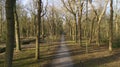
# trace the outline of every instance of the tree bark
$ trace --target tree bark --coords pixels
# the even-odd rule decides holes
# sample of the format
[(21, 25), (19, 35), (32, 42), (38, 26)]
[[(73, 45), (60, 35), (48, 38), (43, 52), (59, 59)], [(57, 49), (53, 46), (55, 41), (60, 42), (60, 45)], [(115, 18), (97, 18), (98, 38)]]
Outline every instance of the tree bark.
[(92, 20), (92, 22), (90, 28), (90, 33), (89, 44), (91, 44), (92, 39), (94, 30), (94, 26), (95, 16)]
[(1, 8), (1, 18), (0, 29), (0, 35), (1, 39), (0, 39), (2, 42), (2, 25), (3, 21), (2, 10), (2, 5)]
[(82, 25), (81, 23), (82, 17), (83, 5), (83, 3), (79, 2), (81, 3), (80, 8), (79, 14), (78, 17), (79, 31), (79, 43), (81, 47), (82, 45), (82, 31), (81, 33), (82, 27), (81, 29)]
[(14, 18), (14, 9), (15, 1), (17, 0), (6, 0), (6, 4), (5, 5), (6, 9), (6, 13), (7, 25), (7, 33), (6, 46), (5, 59), (5, 67), (12, 67), (13, 51), (14, 49), (14, 42), (15, 38), (14, 37), (15, 32), (14, 28), (15, 30), (14, 23), (15, 23)]
[[(15, 4), (14, 14), (15, 12), (15, 21), (16, 19), (15, 24), (15, 35), (16, 45), (16, 49), (17, 51), (21, 51), (20, 36), (19, 27), (19, 21), (17, 11), (16, 6)], [(16, 2), (14, 3), (16, 4)]]
[(109, 28), (109, 50), (111, 53), (112, 49), (113, 39), (113, 0), (110, 0), (110, 15)]
[(75, 39), (76, 44), (77, 42), (77, 32), (78, 28), (77, 21), (77, 17), (75, 17), (75, 31), (74, 29), (75, 33), (74, 37)]
[(40, 43), (39, 45), (40, 39), (40, 32), (41, 20), (41, 0), (38, 0), (38, 11), (37, 24), (37, 30), (36, 43), (36, 53), (35, 57), (37, 61), (39, 58), (39, 53), (40, 55), (39, 51), (39, 47)]

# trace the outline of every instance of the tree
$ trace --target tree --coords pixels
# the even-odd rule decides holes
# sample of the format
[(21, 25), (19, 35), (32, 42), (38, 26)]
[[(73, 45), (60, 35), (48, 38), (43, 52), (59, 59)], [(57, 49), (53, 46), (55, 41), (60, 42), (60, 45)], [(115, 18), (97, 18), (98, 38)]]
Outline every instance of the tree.
[(6, 47), (5, 60), (5, 67), (12, 67), (13, 51), (14, 49), (14, 39), (15, 41), (14, 35), (15, 33), (14, 28), (15, 30), (14, 23), (15, 23), (14, 18), (14, 8), (16, 0), (6, 0), (5, 6), (6, 8), (6, 12), (7, 26), (7, 34)]
[(119, 22), (118, 17), (118, 11), (119, 13), (118, 5), (119, 1), (117, 0), (116, 0), (115, 11), (114, 9), (115, 17), (115, 34), (117, 38), (119, 34), (119, 25), (118, 20)]
[(17, 12), (16, 3), (15, 1), (14, 14), (15, 12), (15, 21), (16, 19), (15, 24), (15, 36), (16, 40), (15, 38), (16, 42), (16, 50), (19, 51), (21, 50), (20, 38), (19, 25), (19, 21)]
[(5, 1), (3, 0), (1, 0), (0, 3), (0, 34), (1, 40), (0, 38), (1, 42), (3, 39), (3, 35), (2, 37), (3, 33), (3, 23), (4, 11), (4, 5)]
[[(82, 40), (81, 42), (82, 38), (82, 31), (81, 33), (82, 27), (81, 29), (82, 25), (82, 22), (81, 24), (82, 17), (83, 5), (85, 3), (81, 3), (81, 0), (79, 4), (79, 2), (80, 1), (75, 2), (78, 3), (77, 5), (78, 13), (78, 26), (79, 30), (78, 28), (79, 32), (79, 44), (82, 45)], [(80, 8), (79, 6), (80, 3)]]
[(109, 50), (111, 53), (112, 49), (113, 39), (113, 0), (110, 0), (110, 15), (109, 28)]
[[(74, 28), (75, 26), (74, 33), (75, 33), (74, 36), (76, 43), (77, 41), (77, 28), (78, 30), (77, 23), (77, 19), (78, 21), (77, 16), (77, 12), (76, 11), (78, 10), (77, 7), (76, 8), (74, 7), (77, 6), (75, 0), (70, 0), (64, 1), (66, 0), (62, 0), (60, 1), (64, 4), (63, 5), (67, 10), (69, 12), (74, 16), (75, 24)], [(66, 4), (66, 2), (67, 2), (67, 3)]]
[(38, 59), (39, 59), (39, 47), (40, 43), (39, 45), (40, 39), (40, 32), (41, 20), (41, 5), (42, 1), (40, 0), (38, 0), (38, 9), (37, 22), (37, 32), (36, 36), (37, 34), (36, 39), (36, 53), (35, 58)]
[(97, 41), (96, 42), (99, 47), (100, 45), (100, 25), (102, 18), (105, 13), (107, 6), (107, 5), (109, 1), (110, 0), (107, 0), (105, 5), (100, 15), (98, 17), (98, 14), (96, 10), (95, 11), (94, 7), (90, 1), (91, 0), (89, 0), (90, 6), (91, 4), (92, 9), (94, 12), (96, 16), (97, 22), (98, 27), (97, 27), (96, 31), (97, 29), (96, 33), (97, 31)]
[[(0, 6), (0, 22), (1, 20), (0, 25), (0, 37), (2, 37), (2, 23), (3, 21), (2, 16), (3, 18), (2, 13), (2, 6)], [(0, 39), (1, 41), (2, 39), (3, 38)]]

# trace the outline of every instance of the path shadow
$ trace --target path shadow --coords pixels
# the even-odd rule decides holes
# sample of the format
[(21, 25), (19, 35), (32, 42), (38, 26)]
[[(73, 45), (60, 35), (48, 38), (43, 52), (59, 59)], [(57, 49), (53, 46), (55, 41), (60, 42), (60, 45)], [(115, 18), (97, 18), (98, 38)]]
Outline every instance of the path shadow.
[(24, 67), (28, 65), (33, 65), (33, 64), (37, 66), (37, 67), (41, 67), (39, 63), (41, 62), (39, 61), (32, 61), (30, 62), (18, 63), (13, 66), (14, 67)]
[[(86, 54), (86, 52), (85, 48), (80, 48), (82, 49), (70, 49), (69, 52), (71, 54), (71, 58), (73, 56)], [(57, 55), (59, 55), (55, 53), (51, 53), (49, 54), (45, 54), (45, 57), (43, 57), (47, 59), (51, 58), (51, 60), (59, 58), (64, 58), (69, 56), (66, 55), (62, 56), (64, 55), (62, 55), (56, 58)], [(91, 49), (90, 47), (88, 54), (90, 53), (99, 52), (105, 51), (107, 50), (103, 48), (101, 49), (97, 48)], [(63, 52), (58, 52), (61, 53), (65, 53), (69, 51), (61, 51)], [(57, 48), (58, 49), (61, 47)]]
[(84, 61), (82, 61), (82, 60), (76, 63), (75, 62), (75, 67), (97, 67), (104, 64), (116, 61), (120, 60), (120, 59), (117, 58), (120, 58), (120, 53), (118, 53), (108, 56), (99, 58), (95, 58)]
[(28, 57), (21, 58), (17, 59), (12, 60), (14, 61), (17, 61), (29, 59), (34, 58), (34, 56), (30, 56)]
[(53, 67), (51, 66), (58, 67), (56, 66), (61, 67), (71, 67), (72, 66), (73, 67), (74, 64), (69, 64), (72, 62), (63, 62), (55, 64), (54, 64), (48, 67)]

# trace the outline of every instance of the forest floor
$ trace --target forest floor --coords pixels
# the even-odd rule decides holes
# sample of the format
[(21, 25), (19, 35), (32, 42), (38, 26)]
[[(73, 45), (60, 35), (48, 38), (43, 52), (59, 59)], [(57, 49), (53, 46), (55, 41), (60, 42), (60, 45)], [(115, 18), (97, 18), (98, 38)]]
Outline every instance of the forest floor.
[[(14, 67), (48, 67), (49, 60), (50, 62), (51, 60), (51, 59), (54, 55), (55, 50), (57, 49), (58, 45), (60, 42), (49, 42), (45, 43), (41, 43), (40, 48), (40, 59), (39, 60), (35, 60), (35, 43), (33, 43), (25, 44), (21, 46), (22, 48), (23, 49), (19, 52), (15, 51), (15, 48), (14, 51), (13, 66)], [(4, 63), (5, 53), (0, 53), (0, 67), (4, 67)], [(0, 43), (0, 48), (6, 47), (4, 46), (6, 45), (2, 43), (1, 45)]]
[(110, 53), (108, 50), (109, 49), (105, 46), (99, 46), (101, 47), (93, 46), (89, 46), (88, 50), (88, 54), (87, 52), (86, 54), (85, 47), (81, 47), (81, 49), (78, 44), (74, 45), (75, 44), (69, 44), (68, 46), (70, 50), (72, 59), (73, 59), (74, 65), (74, 67), (120, 67), (120, 49), (113, 49), (113, 52)]
[[(59, 65), (56, 66), (53, 64), (58, 63), (61, 65), (66, 64), (67, 66), (61, 66), (64, 67), (68, 67), (68, 66), (71, 67), (120, 67), (120, 49), (113, 49), (113, 52), (110, 53), (108, 50), (108, 47), (103, 45), (99, 47), (95, 45), (92, 45), (88, 47), (88, 53), (86, 53), (85, 48), (85, 46), (80, 47), (78, 43), (75, 44), (75, 43), (71, 41), (67, 41), (61, 42), (59, 41), (60, 42), (56, 42), (42, 43), (40, 46), (40, 60), (36, 61), (34, 57), (35, 53), (35, 45), (34, 43), (30, 44), (22, 45), (22, 50), (23, 51), (19, 52), (14, 51), (13, 67), (57, 67), (57, 66), (59, 67)], [(4, 53), (0, 53), (0, 67), (4, 67)], [(64, 61), (63, 59), (60, 61), (56, 61), (56, 58), (64, 58)], [(58, 54), (61, 54), (59, 53), (63, 54), (62, 56), (58, 56)], [(57, 55), (58, 57), (55, 56)], [(62, 43), (62, 46), (61, 44)], [(65, 59), (66, 58), (68, 59)], [(62, 64), (61, 63), (62, 61)]]
[[(108, 46), (104, 45), (99, 46), (99, 47), (96, 45), (95, 44), (91, 45), (88, 46), (88, 53), (86, 53), (86, 48), (84, 44), (81, 48), (80, 46), (77, 42), (76, 45), (74, 42), (70, 41), (63, 41), (62, 44), (58, 45), (59, 46), (56, 51), (53, 57), (55, 57), (50, 60), (53, 60), (49, 62), (52, 62), (49, 64), (53, 64), (49, 67), (120, 67), (120, 49), (113, 49), (113, 52), (109, 52), (108, 50)], [(54, 62), (52, 61), (55, 60)]]

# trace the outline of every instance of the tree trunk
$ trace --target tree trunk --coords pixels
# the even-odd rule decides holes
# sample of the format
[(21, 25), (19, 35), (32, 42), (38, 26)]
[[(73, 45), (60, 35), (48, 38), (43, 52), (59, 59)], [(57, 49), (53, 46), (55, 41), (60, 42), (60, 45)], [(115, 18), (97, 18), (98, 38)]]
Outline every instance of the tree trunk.
[(2, 10), (2, 5), (1, 8), (1, 18), (0, 29), (0, 35), (1, 39), (0, 39), (2, 42), (2, 25), (3, 21)]
[(77, 44), (77, 30), (78, 26), (77, 28), (78, 18), (76, 13), (74, 16), (75, 23), (74, 24), (75, 29), (74, 30), (74, 39)]
[(105, 5), (100, 15), (101, 16), (98, 16), (96, 10), (95, 10), (93, 5), (91, 4), (93, 3), (90, 3), (90, 0), (87, 2), (89, 2), (92, 8), (92, 9), (94, 12), (96, 16), (97, 20), (97, 22), (98, 26), (96, 30), (97, 37), (96, 41), (97, 39), (96, 43), (99, 47), (100, 45), (100, 24), (103, 16), (106, 10), (108, 2), (110, 1), (108, 0), (107, 0)]
[(116, 15), (115, 25), (115, 29), (116, 37), (118, 37), (119, 31), (119, 26), (117, 14)]
[(36, 25), (36, 20), (37, 16), (35, 14), (34, 16), (34, 37), (36, 35), (37, 31), (36, 27), (37, 23)]
[(41, 0), (38, 0), (38, 13), (37, 22), (38, 20), (37, 25), (37, 30), (36, 43), (36, 52), (35, 59), (38, 60), (39, 58), (39, 53), (40, 55), (39, 51), (39, 47), (40, 43), (39, 45), (40, 39), (40, 32), (41, 20)]
[(97, 32), (97, 42), (96, 42), (99, 47), (100, 45), (100, 23), (98, 23)]
[(14, 28), (15, 30), (14, 23), (15, 23), (14, 18), (14, 11), (15, 1), (17, 0), (6, 0), (6, 4), (5, 5), (6, 9), (6, 13), (7, 25), (7, 33), (6, 46), (5, 59), (5, 67), (12, 67), (13, 51), (14, 49), (14, 42), (15, 38), (14, 37), (15, 32)]
[(81, 3), (80, 7), (80, 11), (78, 10), (79, 11), (78, 15), (78, 19), (79, 29), (79, 43), (81, 47), (82, 44), (82, 31), (81, 33), (82, 27), (81, 29), (82, 23), (81, 25), (82, 15), (83, 7), (83, 3), (79, 2)]
[[(86, 23), (88, 23), (88, 0), (86, 0)], [(86, 53), (88, 53), (88, 42), (86, 39)], [(87, 39), (87, 35), (86, 38)], [(88, 33), (87, 34), (88, 36)]]
[[(45, 33), (44, 28), (44, 19), (43, 17), (42, 28), (42, 34), (41, 32), (42, 36), (44, 36)], [(44, 39), (44, 38), (43, 37), (43, 39)]]
[(116, 37), (118, 37), (119, 33), (119, 24), (118, 21), (119, 23), (118, 17), (118, 13), (117, 12), (119, 11), (118, 8), (119, 1), (117, 0), (116, 0), (115, 11), (114, 10), (115, 14), (115, 27)]
[(90, 29), (90, 33), (89, 44), (91, 44), (93, 32), (94, 30), (94, 24), (95, 16), (92, 20), (92, 21)]
[[(21, 50), (20, 38), (19, 25), (19, 21), (17, 11), (16, 7), (15, 5), (14, 14), (15, 12), (15, 17), (16, 21), (15, 22), (15, 33), (16, 45), (16, 50), (19, 51)], [(16, 4), (16, 3), (15, 2), (15, 4)]]
[(113, 39), (113, 0), (110, 0), (110, 15), (109, 28), (109, 50), (111, 53), (112, 49)]

